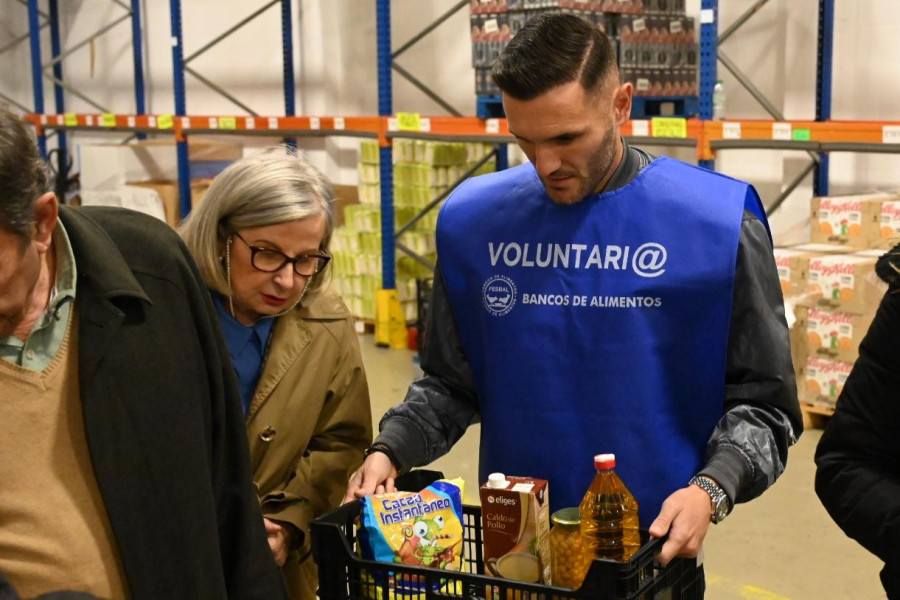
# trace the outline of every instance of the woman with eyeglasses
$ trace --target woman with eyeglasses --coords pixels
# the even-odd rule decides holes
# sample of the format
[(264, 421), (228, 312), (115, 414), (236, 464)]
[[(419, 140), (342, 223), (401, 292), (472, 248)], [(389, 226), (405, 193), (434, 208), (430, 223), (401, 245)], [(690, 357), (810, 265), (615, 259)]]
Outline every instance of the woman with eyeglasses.
[(368, 390), (353, 319), (339, 296), (327, 284), (330, 241), (334, 224), (334, 194), (325, 177), (291, 149), (279, 148), (234, 162), (214, 180), (200, 204), (190, 214), (180, 231), (213, 298), (237, 378), (246, 418), (254, 479), (273, 556), (281, 567), (293, 599), (315, 600), (316, 568), (310, 553), (309, 521), (340, 504), (349, 475), (360, 463), (373, 435)]

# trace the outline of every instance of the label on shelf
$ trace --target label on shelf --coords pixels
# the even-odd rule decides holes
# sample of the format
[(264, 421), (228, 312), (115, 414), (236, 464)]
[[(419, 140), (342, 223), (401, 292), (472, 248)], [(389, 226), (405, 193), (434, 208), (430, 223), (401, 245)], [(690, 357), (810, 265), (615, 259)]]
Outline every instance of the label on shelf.
[(64, 125), (69, 126), (77, 126), (77, 117), (75, 113), (64, 113)]
[(498, 134), (500, 130), (500, 124), (499, 119), (495, 118), (490, 118), (485, 121), (485, 129), (486, 133), (491, 134)]
[(792, 127), (791, 123), (777, 122), (772, 124), (772, 140), (785, 140), (790, 141), (792, 138)]
[(742, 135), (741, 126), (741, 122), (724, 122), (722, 125), (722, 133), (723, 139), (741, 139)]
[(237, 129), (236, 117), (220, 117), (218, 120), (218, 125), (220, 129), (233, 130)]
[(796, 141), (811, 141), (811, 133), (810, 129), (797, 129), (792, 131), (792, 139)]
[(134, 128), (136, 125), (136, 120), (135, 116), (128, 116), (127, 119), (127, 126), (130, 128)]
[(700, 24), (711, 24), (715, 22), (716, 18), (715, 9), (702, 9), (700, 13)]
[(431, 125), (430, 118), (426, 117), (422, 117), (420, 120), (420, 131), (425, 132), (431, 132)]
[(900, 144), (900, 126), (892, 125), (884, 125), (882, 133), (883, 136), (882, 143), (889, 144)]
[(208, 120), (208, 128), (213, 129), (218, 129), (218, 119), (215, 117), (209, 117)]
[(649, 137), (650, 135), (649, 121), (645, 120), (631, 120), (632, 132), (632, 136), (637, 137)]
[(157, 120), (155, 116), (151, 115), (149, 116), (148, 117), (148, 126), (151, 128), (156, 128), (157, 126)]
[(345, 121), (344, 117), (335, 117), (334, 120), (334, 126), (335, 130), (344, 130), (345, 128)]
[(46, 125), (47, 123), (47, 116), (46, 114), (42, 114), (40, 118), (40, 121), (42, 125)]
[(684, 118), (666, 118), (654, 117), (652, 120), (652, 137), (680, 138), (687, 138), (687, 120)]
[(278, 129), (278, 121), (277, 117), (272, 117), (268, 118), (268, 129)]
[(309, 122), (310, 129), (315, 130), (319, 130), (321, 127), (321, 122), (319, 117), (310, 117)]
[(409, 113), (401, 112), (397, 114), (398, 128), (402, 131), (421, 131), (421, 117), (419, 113)]
[(182, 129), (190, 129), (190, 123), (191, 125), (190, 118), (188, 117), (181, 117), (180, 120)]
[(397, 117), (389, 117), (387, 124), (389, 132), (395, 132), (399, 130), (399, 125)]
[(244, 123), (245, 121), (245, 129), (249, 130), (253, 130), (256, 129), (256, 123), (254, 118), (252, 117), (246, 117)]
[(171, 114), (163, 114), (158, 116), (157, 122), (158, 128), (163, 129), (169, 129), (173, 128), (174, 124), (173, 118)]
[(92, 115), (86, 115), (85, 120), (86, 125), (90, 127), (94, 126), (94, 116)]

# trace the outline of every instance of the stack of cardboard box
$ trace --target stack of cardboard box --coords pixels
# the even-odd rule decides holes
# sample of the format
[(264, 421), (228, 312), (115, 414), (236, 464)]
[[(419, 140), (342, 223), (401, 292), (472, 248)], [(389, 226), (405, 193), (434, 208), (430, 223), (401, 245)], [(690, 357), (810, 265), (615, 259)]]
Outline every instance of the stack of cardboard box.
[(475, 88), (478, 95), (496, 95), (500, 92), (489, 77), (490, 68), (513, 36), (533, 17), (548, 12), (575, 14), (594, 24), (609, 35), (615, 46), (623, 81), (634, 83), (636, 96), (672, 97), (696, 95), (699, 52), (693, 18), (685, 16), (685, 0), (471, 0), (470, 11), (472, 62), (476, 76)]
[(900, 223), (896, 219), (900, 202), (900, 195), (886, 193), (813, 198), (811, 205), (811, 244), (775, 249), (775, 258), (787, 308), (794, 317), (791, 333), (792, 354), (802, 403), (832, 408), (858, 356), (860, 342), (867, 332), (886, 287), (874, 272), (876, 261), (896, 237), (900, 237)]
[[(76, 149), (80, 180), (80, 202), (84, 205), (119, 206), (146, 213), (165, 221), (175, 228), (181, 221), (178, 181), (177, 155), (174, 140), (146, 140), (129, 144), (80, 144)], [(243, 154), (243, 147), (240, 143), (212, 139), (192, 138), (189, 144), (189, 158), (191, 170), (191, 207), (199, 202), (211, 182), (212, 178)]]

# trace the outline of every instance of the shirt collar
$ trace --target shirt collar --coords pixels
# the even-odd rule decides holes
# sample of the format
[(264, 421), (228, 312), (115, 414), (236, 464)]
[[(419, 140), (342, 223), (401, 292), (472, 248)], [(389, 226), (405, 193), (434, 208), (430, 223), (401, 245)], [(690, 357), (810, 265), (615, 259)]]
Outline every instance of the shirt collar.
[(241, 348), (248, 343), (254, 333), (258, 338), (262, 348), (265, 348), (274, 321), (271, 317), (261, 319), (251, 326), (243, 325), (231, 314), (227, 307), (227, 299), (218, 293), (213, 293), (214, 303), (224, 335), (229, 346), (236, 349)]
[[(48, 325), (51, 319), (56, 318), (60, 307), (66, 302), (74, 300), (76, 291), (77, 271), (74, 254), (68, 235), (62, 222), (58, 219), (53, 235), (53, 240), (56, 258), (56, 268), (55, 279), (48, 305), (43, 314), (35, 323), (29, 335), (34, 332)], [(0, 339), (0, 346), (7, 346), (21, 350), (26, 344), (11, 335)]]
[(56, 229), (53, 234), (56, 256), (56, 279), (53, 286), (49, 303), (44, 315), (35, 326), (37, 328), (41, 322), (45, 323), (50, 318), (56, 316), (59, 308), (63, 303), (74, 300), (76, 291), (77, 271), (74, 255), (68, 234), (62, 222), (58, 220)]

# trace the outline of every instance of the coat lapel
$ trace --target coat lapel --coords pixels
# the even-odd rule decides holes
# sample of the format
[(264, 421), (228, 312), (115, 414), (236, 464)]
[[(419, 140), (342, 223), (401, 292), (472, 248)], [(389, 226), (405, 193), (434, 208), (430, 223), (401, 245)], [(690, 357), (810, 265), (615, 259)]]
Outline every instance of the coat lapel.
[(108, 234), (92, 220), (79, 212), (68, 207), (60, 207), (60, 217), (70, 241), (76, 260), (77, 270), (76, 301), (79, 305), (79, 335), (82, 341), (79, 346), (79, 375), (83, 385), (87, 388), (110, 343), (124, 320), (125, 314), (113, 301), (130, 302), (138, 300), (150, 305), (150, 300)]
[(252, 400), (247, 418), (250, 420), (277, 386), (281, 380), (311, 341), (311, 332), (308, 325), (302, 320), (300, 310), (293, 310), (288, 314), (278, 318), (271, 335), (272, 336), (262, 373)]
[(85, 389), (90, 388), (92, 379), (108, 348), (113, 347), (112, 342), (124, 319), (124, 313), (107, 299), (98, 297), (96, 291), (91, 288), (87, 287), (80, 290), (79, 299), (79, 336), (82, 341), (79, 345), (79, 372), (81, 380), (81, 384)]

